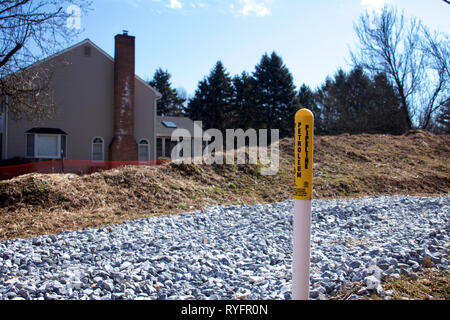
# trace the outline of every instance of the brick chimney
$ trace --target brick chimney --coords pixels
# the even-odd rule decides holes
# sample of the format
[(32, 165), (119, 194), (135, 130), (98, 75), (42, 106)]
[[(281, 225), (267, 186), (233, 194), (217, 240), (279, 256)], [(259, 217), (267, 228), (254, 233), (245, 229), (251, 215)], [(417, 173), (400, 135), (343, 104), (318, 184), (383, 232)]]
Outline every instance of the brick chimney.
[(134, 112), (135, 90), (135, 37), (129, 35), (125, 30), (124, 33), (115, 36), (115, 54), (114, 77), (114, 136), (109, 149), (110, 161), (134, 161), (138, 160), (138, 146), (134, 137)]

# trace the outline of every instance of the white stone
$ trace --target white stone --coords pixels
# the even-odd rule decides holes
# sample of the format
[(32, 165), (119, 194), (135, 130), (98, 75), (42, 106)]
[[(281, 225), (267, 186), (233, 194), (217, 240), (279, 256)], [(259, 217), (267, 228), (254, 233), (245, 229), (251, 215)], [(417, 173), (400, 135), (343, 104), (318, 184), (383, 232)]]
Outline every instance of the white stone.
[(365, 281), (367, 289), (371, 290), (375, 290), (380, 284), (380, 280), (378, 279), (374, 276), (369, 276), (365, 278)]

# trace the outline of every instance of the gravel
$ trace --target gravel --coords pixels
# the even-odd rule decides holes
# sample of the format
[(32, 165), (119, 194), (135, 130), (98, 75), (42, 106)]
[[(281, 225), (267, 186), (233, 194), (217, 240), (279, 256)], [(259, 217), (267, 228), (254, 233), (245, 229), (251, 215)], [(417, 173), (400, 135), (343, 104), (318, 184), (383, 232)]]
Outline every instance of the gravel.
[[(172, 216), (142, 219), (104, 228), (65, 232), (41, 237), (0, 242), (0, 299), (218, 299), (291, 299), (292, 230), (293, 216), (293, 200), (268, 205), (211, 207), (206, 210)], [(449, 269), (450, 197), (431, 197), (380, 196), (353, 200), (314, 200), (311, 256), (310, 299), (326, 299), (334, 295), (348, 282), (360, 282), (363, 288), (350, 296), (353, 300), (373, 290), (383, 295), (390, 296), (380, 286), (385, 277), (397, 278), (401, 275), (416, 276), (424, 267), (424, 259), (441, 269)]]

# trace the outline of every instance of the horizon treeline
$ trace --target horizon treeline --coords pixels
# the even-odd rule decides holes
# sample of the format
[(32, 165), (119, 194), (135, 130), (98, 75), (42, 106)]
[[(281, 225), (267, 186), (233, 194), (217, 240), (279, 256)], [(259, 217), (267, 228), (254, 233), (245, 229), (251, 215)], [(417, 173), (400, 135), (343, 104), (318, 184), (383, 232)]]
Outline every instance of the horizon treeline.
[(315, 133), (332, 135), (346, 133), (354, 134), (365, 133), (402, 134), (409, 129), (402, 110), (399, 98), (385, 74), (379, 73), (371, 78), (361, 67), (357, 66), (347, 72), (340, 68), (333, 77), (327, 77), (324, 83), (315, 90), (303, 83), (297, 91), (290, 72), (279, 55), (273, 52), (269, 56), (266, 52), (251, 74), (246, 72), (233, 76), (228, 73), (223, 63), (219, 60), (211, 70), (209, 75), (200, 81), (193, 96), (189, 100), (184, 93), (171, 87), (169, 72), (159, 68), (155, 73), (153, 80), (148, 82), (162, 94), (162, 98), (158, 102), (158, 115), (173, 116), (186, 116), (196, 121), (202, 121), (205, 129), (214, 128), (224, 131), (228, 129), (280, 129), (280, 137), (293, 136), (295, 113), (302, 108), (309, 108), (315, 115)]

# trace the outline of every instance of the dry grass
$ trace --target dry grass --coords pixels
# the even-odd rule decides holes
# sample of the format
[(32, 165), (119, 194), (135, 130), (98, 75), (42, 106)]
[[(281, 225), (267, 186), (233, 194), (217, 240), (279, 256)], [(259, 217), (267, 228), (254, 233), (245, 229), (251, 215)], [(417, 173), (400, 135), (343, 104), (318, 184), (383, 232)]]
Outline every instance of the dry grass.
[[(203, 208), (212, 204), (240, 204), (269, 203), (292, 198), (293, 172), (293, 139), (282, 139), (280, 143), (280, 170), (276, 176), (262, 176), (260, 165), (186, 165), (166, 164), (159, 167), (127, 167), (84, 176), (52, 174), (28, 174), (11, 180), (0, 182), (0, 240), (29, 237), (91, 227), (97, 227), (145, 217), (171, 214)], [(386, 194), (429, 195), (448, 194), (450, 185), (450, 136), (438, 136), (422, 131), (413, 131), (403, 136), (377, 135), (346, 135), (317, 137), (315, 141), (314, 194), (320, 198), (343, 198)]]
[[(425, 269), (425, 271), (416, 278), (402, 276), (400, 279), (387, 282), (383, 285), (384, 289), (393, 291), (392, 296), (394, 300), (404, 300), (408, 299), (413, 300), (450, 300), (450, 273), (447, 271), (439, 270)], [(379, 297), (373, 294), (372, 299), (379, 299)]]
[[(394, 300), (450, 300), (450, 274), (448, 271), (435, 269), (426, 268), (424, 271), (414, 277), (401, 276), (400, 279), (385, 279), (382, 284), (384, 292), (391, 291), (390, 297)], [(334, 296), (330, 299), (335, 300), (348, 300), (352, 295), (357, 293), (360, 289), (364, 287), (362, 283), (358, 282), (348, 283)], [(384, 298), (374, 291), (358, 297), (361, 300), (383, 300)]]

